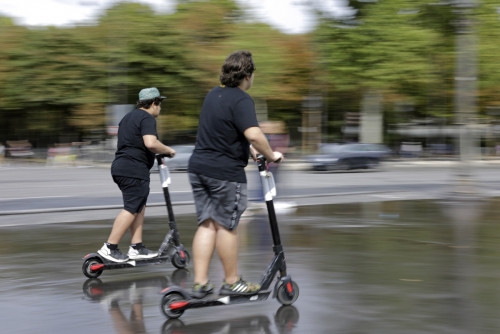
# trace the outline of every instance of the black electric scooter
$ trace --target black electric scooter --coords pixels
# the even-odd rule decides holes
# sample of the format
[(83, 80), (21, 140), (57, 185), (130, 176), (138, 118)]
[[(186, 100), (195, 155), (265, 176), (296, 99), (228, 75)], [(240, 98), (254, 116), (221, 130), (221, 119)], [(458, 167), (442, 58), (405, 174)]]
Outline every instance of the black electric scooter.
[(177, 268), (185, 268), (189, 262), (190, 258), (189, 254), (180, 242), (180, 238), (174, 216), (168, 186), (170, 183), (170, 174), (167, 166), (164, 160), (164, 155), (156, 155), (156, 159), (158, 164), (159, 173), (167, 208), (169, 219), (169, 225), (170, 229), (158, 250), (158, 256), (153, 258), (131, 260), (119, 263), (107, 260), (97, 253), (92, 253), (88, 254), (83, 257), (84, 261), (82, 267), (83, 274), (89, 278), (96, 278), (100, 276), (104, 270), (131, 268), (148, 265), (155, 265), (165, 263), (169, 261)]
[(298, 286), (287, 273), (285, 258), (281, 241), (273, 202), (273, 198), (276, 194), (276, 190), (272, 174), (267, 170), (266, 159), (260, 155), (257, 158), (258, 168), (264, 191), (273, 241), (273, 248), (275, 255), (262, 277), (259, 283), (262, 289), (254, 295), (223, 295), (211, 294), (202, 299), (196, 299), (191, 296), (189, 292), (176, 286), (171, 286), (166, 288), (161, 291), (163, 295), (160, 305), (162, 311), (166, 317), (173, 319), (180, 317), (187, 309), (213, 306), (226, 305), (266, 300), (272, 292), (269, 288), (275, 276), (279, 272), (274, 288), (272, 297), (277, 299), (282, 305), (290, 305), (296, 301), (299, 295), (299, 290)]

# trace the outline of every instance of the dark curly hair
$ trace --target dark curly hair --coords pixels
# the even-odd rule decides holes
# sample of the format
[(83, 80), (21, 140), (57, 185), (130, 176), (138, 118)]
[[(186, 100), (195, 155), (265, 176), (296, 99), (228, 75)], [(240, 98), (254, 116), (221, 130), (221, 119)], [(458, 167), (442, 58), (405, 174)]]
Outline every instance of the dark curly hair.
[(241, 51), (237, 51), (229, 55), (222, 66), (221, 70), (220, 79), (221, 84), (230, 87), (238, 87), (245, 77), (250, 77), (256, 69), (253, 61), (251, 52), (245, 50)]
[(153, 103), (154, 104), (157, 106), (161, 104), (163, 100), (163, 98), (159, 97), (155, 97), (157, 98), (142, 100), (138, 100), (136, 104), (136, 108), (140, 108), (149, 109)]

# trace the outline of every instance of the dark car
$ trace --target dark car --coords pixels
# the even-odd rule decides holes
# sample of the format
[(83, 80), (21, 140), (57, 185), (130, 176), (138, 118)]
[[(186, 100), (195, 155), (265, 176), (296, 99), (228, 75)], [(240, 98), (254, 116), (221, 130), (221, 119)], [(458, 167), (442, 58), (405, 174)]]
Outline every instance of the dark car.
[(357, 169), (366, 168), (374, 168), (378, 166), (380, 161), (390, 156), (392, 152), (388, 147), (378, 144), (354, 143), (348, 143), (346, 144), (323, 144), (321, 145), (319, 154), (306, 157), (306, 161), (310, 163), (313, 170), (321, 171)]
[[(165, 158), (166, 163), (170, 171), (176, 171), (187, 170), (189, 160), (191, 156), (194, 149), (194, 145), (173, 145), (175, 146), (169, 146), (177, 152), (174, 158)], [(158, 172), (157, 162), (155, 158), (154, 164), (150, 171), (151, 172)]]

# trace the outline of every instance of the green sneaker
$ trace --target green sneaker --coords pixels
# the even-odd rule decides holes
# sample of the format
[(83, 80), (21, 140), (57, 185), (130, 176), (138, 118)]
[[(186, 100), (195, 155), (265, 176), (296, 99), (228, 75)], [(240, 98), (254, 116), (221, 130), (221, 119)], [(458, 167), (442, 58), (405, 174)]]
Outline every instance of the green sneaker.
[(255, 284), (244, 281), (241, 276), (240, 276), (238, 281), (233, 284), (228, 284), (224, 281), (222, 286), (220, 290), (220, 295), (252, 295), (258, 293), (262, 287), (258, 284)]
[(200, 284), (195, 282), (193, 285), (191, 295), (196, 298), (201, 299), (205, 297), (207, 295), (213, 292), (214, 286), (214, 285), (209, 282), (203, 285)]

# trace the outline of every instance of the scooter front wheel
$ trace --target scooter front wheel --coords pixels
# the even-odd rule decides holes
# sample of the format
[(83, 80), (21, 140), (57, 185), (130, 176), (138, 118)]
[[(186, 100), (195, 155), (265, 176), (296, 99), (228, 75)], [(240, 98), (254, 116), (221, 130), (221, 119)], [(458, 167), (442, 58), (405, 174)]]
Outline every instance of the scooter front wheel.
[(277, 298), (279, 302), (283, 305), (290, 305), (294, 303), (297, 299), (299, 295), (299, 290), (298, 285), (293, 281), (288, 282), (290, 283), (282, 284), (280, 285), (277, 292)]
[(179, 269), (182, 269), (186, 267), (190, 260), (190, 254), (185, 250), (181, 250), (183, 251), (177, 251), (173, 253), (171, 261), (172, 265)]
[(99, 258), (95, 257), (85, 260), (82, 266), (82, 271), (85, 276), (89, 278), (96, 278), (100, 276), (104, 270), (100, 269), (96, 270), (92, 268), (95, 267), (101, 264), (102, 264), (102, 262)]
[(180, 317), (184, 312), (184, 310), (176, 310), (176, 309), (172, 307), (174, 303), (183, 301), (185, 300), (183, 296), (182, 295), (178, 293), (173, 292), (166, 295), (162, 298), (161, 305), (161, 309), (164, 315), (169, 318), (172, 319), (176, 319)]

